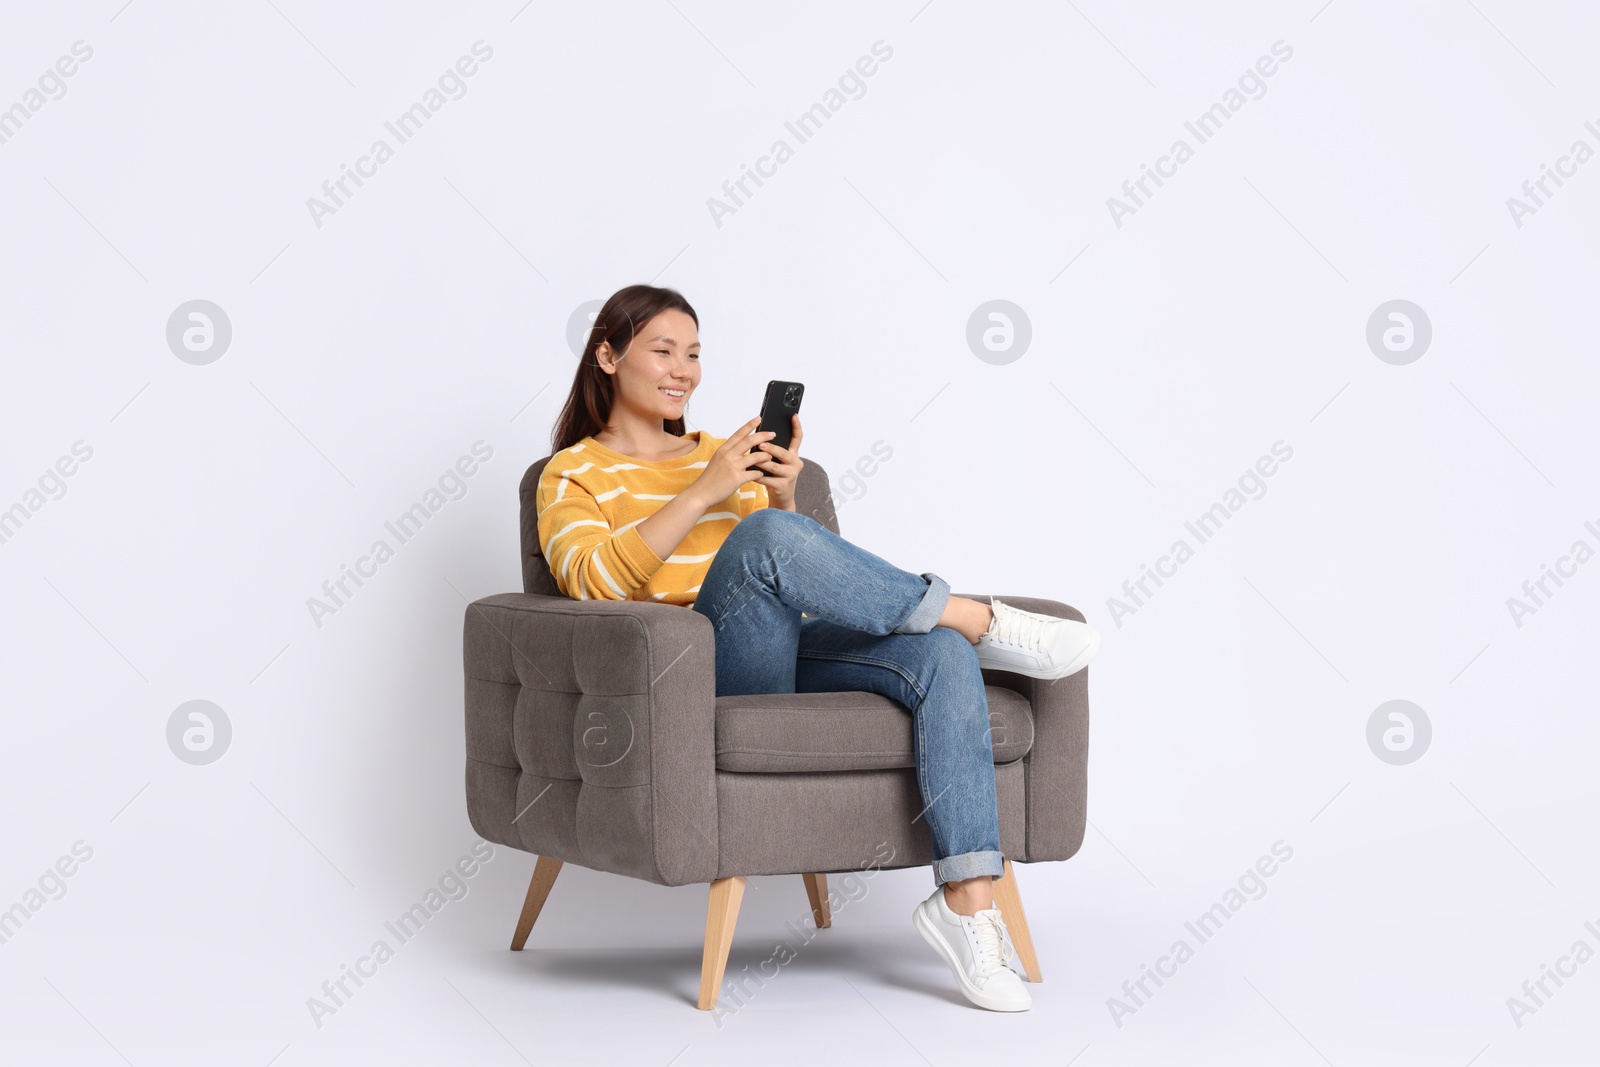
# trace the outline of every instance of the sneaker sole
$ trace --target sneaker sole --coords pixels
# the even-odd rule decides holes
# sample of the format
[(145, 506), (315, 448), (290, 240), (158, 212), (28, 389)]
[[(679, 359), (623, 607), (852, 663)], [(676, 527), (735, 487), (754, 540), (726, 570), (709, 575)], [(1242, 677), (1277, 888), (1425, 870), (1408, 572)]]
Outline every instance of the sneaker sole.
[(972, 985), (953, 950), (940, 932), (933, 926), (920, 905), (913, 911), (913, 922), (919, 934), (945, 961), (956, 978), (962, 994), (974, 1005), (990, 1010), (1004, 1012), (1017, 1012), (1029, 1010), (1031, 1002), (1019, 1005), (999, 1000), (986, 994)]
[(1096, 630), (1089, 645), (1076, 657), (1063, 668), (1052, 670), (1015, 664), (995, 662), (985, 662), (983, 654), (979, 653), (979, 661), (980, 667), (1020, 674), (1025, 676), (1047, 680), (1054, 680), (1072, 675), (1085, 668), (1098, 653), (1101, 641), (1099, 631)]

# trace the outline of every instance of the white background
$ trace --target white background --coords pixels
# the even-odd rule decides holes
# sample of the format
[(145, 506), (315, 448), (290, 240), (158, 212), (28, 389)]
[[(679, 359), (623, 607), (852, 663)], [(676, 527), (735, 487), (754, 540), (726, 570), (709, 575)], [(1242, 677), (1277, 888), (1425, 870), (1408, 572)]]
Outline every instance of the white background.
[[(1598, 120), (1594, 14), (1577, 3), (1005, 4), (740, 5), (693, 0), (615, 5), (115, 1), (9, 7), (0, 41), (0, 107), (10, 107), (79, 39), (94, 56), (0, 148), (5, 389), (0, 396), (0, 508), (14, 505), (80, 439), (94, 454), (0, 549), (5, 698), (0, 908), (17, 903), (77, 840), (94, 853), (0, 950), (0, 1060), (10, 1063), (800, 1063), (825, 1049), (876, 1063), (1556, 1064), (1594, 1048), (1600, 962), (1590, 962), (1517, 1027), (1506, 1002), (1600, 922), (1592, 665), (1600, 564), (1587, 564), (1519, 627), (1506, 602), (1600, 521), (1592, 428), (1598, 162), (1587, 164), (1518, 228), (1506, 203)], [(926, 868), (887, 873), (725, 1025), (693, 1008), (706, 895), (568, 867), (522, 955), (505, 950), (534, 860), (502, 847), (451, 904), (319, 1028), (306, 1005), (475, 843), (463, 803), (462, 599), (519, 589), (516, 483), (541, 455), (573, 370), (565, 326), (580, 304), (650, 280), (681, 289), (701, 313), (705, 376), (689, 424), (722, 435), (753, 414), (769, 377), (806, 381), (805, 453), (838, 475), (881, 440), (894, 453), (839, 511), (845, 535), (909, 569), (940, 572), (961, 592), (1044, 596), (1080, 607), (1106, 638), (1092, 670), (1091, 831), (1072, 862), (1018, 867), (1045, 979), (1025, 1017), (969, 1009), (907, 919), (932, 886)], [(305, 605), (481, 439), (495, 454), (437, 516), (319, 629)], [(305, 204), (480, 39), (494, 57), (320, 229)], [(1294, 858), (1137, 1013), (1115, 1022), (1107, 1004), (1280, 839)], [(1136, 613), (1115, 621), (1107, 604), (1280, 439), (1294, 457)], [(728, 969), (755, 966), (807, 905), (799, 878), (759, 878), (748, 892)], [(232, 346), (205, 367), (179, 361), (164, 339), (168, 315), (191, 299), (213, 300), (232, 320)], [(1367, 748), (1367, 718), (1387, 699), (1414, 700), (1434, 727), (1423, 758), (1393, 767)], [(223, 707), (234, 734), (220, 761), (191, 767), (167, 748), (167, 719), (194, 698)], [(1425, 309), (1433, 344), (1409, 366), (1381, 362), (1365, 342), (1368, 316), (1394, 298)], [(987, 364), (967, 347), (967, 318), (992, 298), (1024, 308), (1033, 342), (1013, 363)], [(783, 130), (879, 40), (893, 55), (807, 144)], [(1184, 130), (1281, 39), (1294, 53), (1207, 144)], [(1182, 136), (1196, 155), (1119, 228), (1106, 202)], [(796, 155), (719, 227), (706, 202), (782, 136)]]

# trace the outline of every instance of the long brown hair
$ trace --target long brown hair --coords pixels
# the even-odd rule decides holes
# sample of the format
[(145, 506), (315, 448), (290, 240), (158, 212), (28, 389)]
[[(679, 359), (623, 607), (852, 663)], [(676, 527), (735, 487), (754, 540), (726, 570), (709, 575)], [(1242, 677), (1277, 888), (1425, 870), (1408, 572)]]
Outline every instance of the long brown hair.
[[(601, 342), (609, 344), (614, 352), (625, 353), (638, 330), (663, 311), (676, 310), (689, 315), (698, 327), (698, 316), (686, 299), (676, 290), (637, 284), (620, 289), (605, 302), (588, 333), (569, 395), (558, 417), (552, 433), (552, 455), (603, 429), (610, 415), (615, 395), (614, 376), (606, 373), (597, 362), (596, 353)], [(665, 431), (676, 436), (684, 436), (686, 432), (684, 418), (662, 420)]]

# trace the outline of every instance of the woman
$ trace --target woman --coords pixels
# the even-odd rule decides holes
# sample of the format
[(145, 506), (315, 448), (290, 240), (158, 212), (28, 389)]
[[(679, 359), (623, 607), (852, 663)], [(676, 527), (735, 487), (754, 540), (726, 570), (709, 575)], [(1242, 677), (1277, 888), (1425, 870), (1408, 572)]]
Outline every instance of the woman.
[(653, 600), (690, 607), (714, 623), (717, 695), (844, 691), (879, 692), (911, 710), (915, 724), (917, 774), (933, 848), (936, 889), (913, 913), (914, 926), (950, 967), (969, 1002), (997, 1011), (1026, 1011), (1032, 1000), (1009, 961), (1012, 951), (991, 884), (1002, 872), (992, 748), (981, 666), (1055, 679), (1081, 670), (1098, 651), (1099, 634), (1083, 623), (953, 596), (940, 576), (906, 572), (843, 539), (794, 509), (802, 431), (795, 415), (791, 447), (780, 447), (754, 418), (725, 438), (685, 430), (684, 411), (702, 376), (697, 314), (677, 291), (638, 285), (620, 290), (605, 303), (592, 327), (537, 490), (538, 537), (559, 589), (573, 598)]

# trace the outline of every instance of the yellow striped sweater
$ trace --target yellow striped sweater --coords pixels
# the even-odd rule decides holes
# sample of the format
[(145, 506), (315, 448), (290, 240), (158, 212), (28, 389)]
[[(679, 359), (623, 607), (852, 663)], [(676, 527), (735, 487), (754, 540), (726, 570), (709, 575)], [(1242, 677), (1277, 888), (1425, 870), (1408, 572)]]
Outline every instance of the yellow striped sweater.
[(642, 461), (610, 450), (590, 436), (552, 456), (541, 475), (536, 494), (538, 540), (558, 588), (572, 599), (626, 599), (692, 606), (714, 554), (738, 520), (770, 504), (766, 488), (758, 483), (747, 483), (722, 502), (708, 509), (667, 559), (661, 559), (640, 536), (635, 527), (695, 481), (724, 440), (696, 430), (684, 436), (697, 446), (685, 455), (662, 461)]

